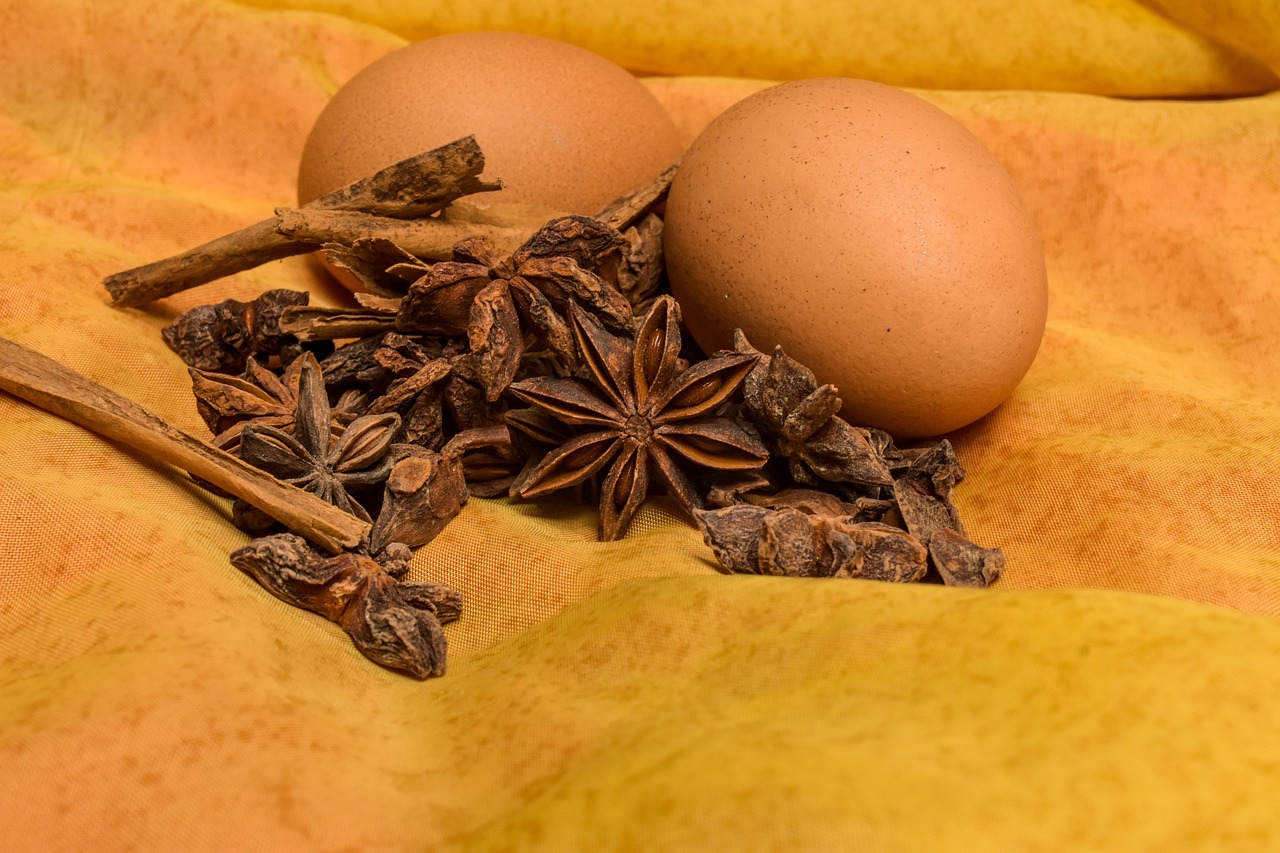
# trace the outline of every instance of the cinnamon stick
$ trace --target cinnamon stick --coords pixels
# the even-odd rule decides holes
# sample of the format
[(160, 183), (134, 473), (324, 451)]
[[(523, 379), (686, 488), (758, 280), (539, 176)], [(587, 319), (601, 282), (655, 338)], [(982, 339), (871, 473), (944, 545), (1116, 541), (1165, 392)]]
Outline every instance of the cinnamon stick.
[(191, 473), (252, 504), (319, 547), (336, 554), (359, 545), (369, 533), (370, 524), (260, 470), (176, 428), (124, 396), (23, 345), (0, 337), (0, 388), (40, 408), (60, 416), (102, 436), (120, 442)]
[(363, 338), (396, 330), (397, 315), (395, 311), (361, 308), (330, 308), (319, 306), (291, 306), (299, 310), (288, 310), (282, 312), (279, 327), (282, 332), (295, 336), (301, 341), (332, 340), (347, 338)]
[(484, 237), (502, 250), (510, 251), (525, 241), (545, 223), (546, 217), (539, 212), (530, 216), (510, 215), (500, 210), (468, 211), (455, 217), (452, 210), (438, 217), (414, 220), (406, 220), (354, 211), (323, 210), (308, 208), (282, 208), (275, 209), (277, 232), (285, 238), (327, 248), (334, 244), (349, 246), (360, 240), (387, 239), (401, 250), (418, 258), (435, 261), (451, 260), (454, 245), (466, 237)]
[[(470, 136), (402, 161), (361, 180), (323, 196), (307, 205), (304, 209), (355, 211), (396, 219), (425, 218), (441, 210), (464, 195), (501, 189), (501, 182), (482, 181), (479, 176), (484, 167), (484, 157), (474, 137)], [(314, 250), (313, 245), (280, 233), (273, 217), (179, 254), (106, 277), (103, 282), (115, 307), (136, 307), (210, 281), (278, 259)]]

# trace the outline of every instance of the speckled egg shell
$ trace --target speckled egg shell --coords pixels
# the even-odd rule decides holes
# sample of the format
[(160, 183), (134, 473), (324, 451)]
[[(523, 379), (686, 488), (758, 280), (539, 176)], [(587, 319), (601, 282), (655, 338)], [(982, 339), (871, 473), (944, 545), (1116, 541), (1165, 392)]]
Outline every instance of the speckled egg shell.
[(362, 69), (334, 95), (309, 134), (299, 167), (298, 196), (301, 204), (402, 159), (474, 133), (486, 157), (485, 178), (501, 178), (506, 186), (500, 193), (472, 198), (483, 204), (516, 204), (562, 212), (591, 214), (614, 198), (652, 179), (682, 153), (678, 131), (654, 96), (628, 72), (599, 55), (559, 41), (518, 33), (472, 32), (438, 37), (409, 45)]
[(717, 118), (686, 152), (666, 209), (666, 254), (671, 284), (693, 337), (707, 352), (730, 345), (733, 328), (740, 326), (757, 348), (769, 353), (776, 343), (840, 391), (847, 420), (881, 428), (902, 439), (943, 434), (975, 421), (1007, 399), (1032, 364), (1044, 332), (1048, 282), (1038, 232), (1007, 171), (981, 142), (949, 115), (901, 89), (849, 78), (822, 78), (782, 84), (746, 98)]

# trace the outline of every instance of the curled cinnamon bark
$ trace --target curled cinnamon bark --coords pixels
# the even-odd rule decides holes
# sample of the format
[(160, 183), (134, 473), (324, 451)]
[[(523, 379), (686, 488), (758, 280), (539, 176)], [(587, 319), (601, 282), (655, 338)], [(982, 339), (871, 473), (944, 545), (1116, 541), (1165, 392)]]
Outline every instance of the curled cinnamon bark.
[(0, 388), (107, 438), (116, 440), (193, 474), (252, 504), (300, 535), (334, 554), (357, 546), (368, 537), (370, 524), (217, 448), (188, 435), (118, 393), (20, 344), (0, 338)]

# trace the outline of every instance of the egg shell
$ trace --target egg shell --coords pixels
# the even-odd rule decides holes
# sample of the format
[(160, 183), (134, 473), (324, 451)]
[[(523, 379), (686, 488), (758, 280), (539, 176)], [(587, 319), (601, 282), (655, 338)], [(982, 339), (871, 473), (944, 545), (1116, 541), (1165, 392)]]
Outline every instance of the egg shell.
[(1032, 364), (1045, 329), (1048, 293), (1044, 254), (1037, 230), (1011, 178), (994, 155), (960, 123), (927, 102), (898, 88), (850, 78), (820, 78), (775, 85), (740, 102), (715, 119), (686, 152), (666, 206), (665, 248), (671, 286), (693, 338), (708, 352), (731, 346), (733, 329), (740, 326), (754, 345), (768, 355), (776, 344), (839, 390), (845, 418), (855, 424), (879, 427), (899, 438), (934, 437), (973, 422), (1006, 400)]
[(485, 178), (502, 178), (504, 190), (469, 199), (481, 206), (511, 204), (552, 212), (591, 214), (613, 199), (651, 180), (679, 156), (683, 148), (676, 128), (656, 98), (627, 71), (599, 55), (566, 43), (537, 36), (503, 32), (469, 32), (437, 37), (405, 46), (363, 69), (340, 88), (318, 118), (306, 142), (299, 166), (298, 197), (302, 204), (400, 160), (473, 134), (486, 157)]

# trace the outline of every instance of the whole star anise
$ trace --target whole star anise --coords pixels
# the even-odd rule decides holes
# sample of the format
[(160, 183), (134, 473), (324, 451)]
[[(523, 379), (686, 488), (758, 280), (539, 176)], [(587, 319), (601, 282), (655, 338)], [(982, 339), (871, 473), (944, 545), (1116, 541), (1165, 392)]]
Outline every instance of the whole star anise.
[(510, 385), (513, 395), (570, 426), (584, 428), (523, 472), (512, 485), (511, 494), (530, 499), (582, 482), (608, 467), (601, 486), (599, 536), (602, 541), (620, 539), (648, 492), (651, 474), (656, 476), (687, 512), (702, 506), (702, 498), (681, 463), (721, 470), (757, 469), (768, 460), (768, 450), (742, 426), (715, 412), (735, 394), (756, 361), (757, 355), (724, 352), (681, 370), (678, 304), (671, 297), (658, 298), (632, 340), (609, 333), (598, 320), (574, 305), (570, 310), (570, 324), (588, 379), (534, 377)]
[[(476, 375), (490, 402), (496, 402), (519, 372), (528, 341), (540, 339), (548, 353), (574, 367), (575, 352), (567, 318), (570, 303), (586, 309), (615, 329), (629, 331), (634, 321), (631, 304), (615, 283), (622, 260), (650, 268), (654, 259), (624, 253), (630, 242), (611, 225), (586, 216), (570, 215), (551, 220), (505, 258), (485, 236), (470, 236), (453, 245), (450, 261), (428, 262), (385, 240), (363, 247), (371, 252), (357, 265), (375, 269), (387, 263), (378, 281), (411, 281), (403, 295), (389, 297), (357, 296), (360, 307), (334, 309), (299, 306), (283, 311), (279, 328), (307, 343), (332, 338), (367, 337), (393, 329), (405, 335), (465, 336), (476, 365)], [(397, 293), (394, 287), (371, 282), (376, 292)], [(650, 285), (627, 279), (632, 287)]]
[(496, 400), (516, 376), (524, 350), (528, 331), (543, 339), (550, 350), (572, 362), (573, 346), (567, 319), (570, 304), (582, 306), (616, 328), (625, 329), (632, 321), (631, 305), (613, 282), (597, 273), (609, 258), (616, 256), (627, 242), (614, 228), (587, 216), (566, 216), (551, 220), (505, 259), (482, 237), (467, 238), (454, 247), (454, 260), (433, 264), (411, 285), (401, 305), (396, 323), (402, 332), (427, 333), (465, 331), (477, 362), (477, 375), (490, 400)]
[(249, 422), (240, 434), (239, 454), (245, 461), (283, 480), (313, 493), (325, 500), (367, 521), (371, 520), (368, 511), (348, 494), (348, 486), (379, 484), (387, 479), (391, 463), (387, 456), (400, 422), (399, 415), (392, 413), (362, 416), (355, 419), (335, 439), (332, 412), (321, 371), (313, 355), (305, 354), (299, 375), (295, 421), (292, 433), (278, 427)]

